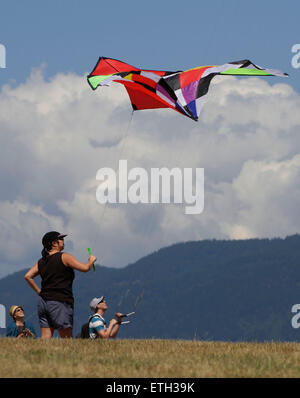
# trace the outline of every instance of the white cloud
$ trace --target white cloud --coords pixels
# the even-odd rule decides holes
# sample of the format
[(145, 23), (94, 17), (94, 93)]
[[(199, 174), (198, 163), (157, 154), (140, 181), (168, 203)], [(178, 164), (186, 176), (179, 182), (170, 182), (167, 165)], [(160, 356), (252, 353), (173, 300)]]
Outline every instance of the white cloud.
[[(24, 260), (36, 259), (41, 251), (40, 240), (45, 232), (54, 228), (70, 234), (69, 243), (73, 253), (83, 262), (87, 256), (86, 248), (92, 246), (101, 263), (111, 266), (123, 266), (163, 246), (181, 241), (211, 238), (242, 238), (283, 236), (299, 231), (298, 190), (299, 183), (300, 123), (300, 97), (285, 81), (275, 78), (278, 83), (271, 86), (267, 80), (252, 78), (218, 77), (212, 84), (198, 124), (171, 110), (136, 111), (128, 130), (131, 108), (124, 88), (118, 84), (92, 91), (86, 81), (86, 77), (73, 74), (59, 74), (47, 81), (43, 78), (42, 68), (33, 71), (27, 82), (15, 88), (4, 86), (0, 94), (0, 143), (2, 151), (0, 163), (0, 177), (1, 263), (13, 265), (13, 270), (25, 268)], [(116, 170), (120, 158), (128, 160), (128, 167), (143, 167), (149, 171), (151, 167), (203, 167), (205, 171), (205, 205), (203, 213), (193, 216), (184, 214), (184, 206), (172, 205), (108, 205), (104, 208), (96, 200), (96, 173), (99, 168), (110, 167)], [(8, 272), (6, 267), (0, 275)]]
[(36, 261), (36, 256), (41, 252), (41, 231), (45, 231), (50, 230), (52, 226), (56, 226), (59, 230), (63, 230), (63, 223), (60, 217), (47, 214), (40, 206), (35, 206), (30, 204), (17, 201), (10, 202), (8, 201), (0, 201), (0, 241), (1, 263), (0, 277), (5, 274), (13, 272), (23, 268), (30, 268)]
[(243, 222), (244, 228), (248, 228), (256, 236), (283, 236), (290, 234), (299, 233), (300, 215), (298, 208), (297, 200), (300, 196), (300, 155), (296, 155), (290, 159), (281, 161), (246, 161), (238, 177), (233, 183), (233, 189), (239, 201), (243, 206), (239, 211), (238, 217), (240, 222)]

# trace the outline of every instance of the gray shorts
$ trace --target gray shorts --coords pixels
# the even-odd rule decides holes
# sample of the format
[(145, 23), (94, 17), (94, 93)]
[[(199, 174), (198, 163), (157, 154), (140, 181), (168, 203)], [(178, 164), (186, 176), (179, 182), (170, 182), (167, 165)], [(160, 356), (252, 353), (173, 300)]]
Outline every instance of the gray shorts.
[(40, 295), (38, 301), (38, 315), (41, 328), (49, 328), (60, 329), (73, 328), (73, 308), (71, 304), (62, 302), (54, 301), (45, 301)]

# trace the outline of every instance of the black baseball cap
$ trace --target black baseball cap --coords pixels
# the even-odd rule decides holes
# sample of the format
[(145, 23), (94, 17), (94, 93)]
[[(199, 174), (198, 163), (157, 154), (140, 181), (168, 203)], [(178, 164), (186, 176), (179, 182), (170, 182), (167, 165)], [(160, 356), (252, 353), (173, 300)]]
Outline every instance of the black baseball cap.
[(49, 243), (53, 243), (51, 242), (55, 241), (59, 239), (62, 239), (67, 236), (66, 234), (62, 234), (56, 231), (52, 231), (48, 232), (43, 236), (42, 241), (43, 246), (45, 246)]

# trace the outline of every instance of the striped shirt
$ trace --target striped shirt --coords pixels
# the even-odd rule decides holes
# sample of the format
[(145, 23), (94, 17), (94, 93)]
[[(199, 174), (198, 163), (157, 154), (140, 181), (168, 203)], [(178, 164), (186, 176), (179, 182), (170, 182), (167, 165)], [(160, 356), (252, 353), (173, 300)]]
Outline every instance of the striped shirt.
[(89, 335), (91, 339), (95, 339), (99, 337), (97, 332), (101, 330), (106, 330), (106, 322), (104, 318), (100, 315), (99, 314), (95, 314), (90, 318), (89, 325)]

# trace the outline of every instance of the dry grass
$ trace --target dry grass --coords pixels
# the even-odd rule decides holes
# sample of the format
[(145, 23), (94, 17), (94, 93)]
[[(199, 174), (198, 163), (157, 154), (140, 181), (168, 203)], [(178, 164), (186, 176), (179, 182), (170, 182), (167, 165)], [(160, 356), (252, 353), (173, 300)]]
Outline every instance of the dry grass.
[(163, 377), (180, 378), (184, 377), (199, 378), (262, 378), (287, 378), (300, 378), (300, 343), (238, 343), (171, 340), (126, 340), (94, 341), (74, 339), (70, 340), (54, 339), (49, 341), (35, 340), (22, 340), (3, 338), (0, 341), (0, 377), (7, 377), (66, 378), (83, 377), (120, 378), (127, 377), (131, 378), (144, 377), (150, 378)]

